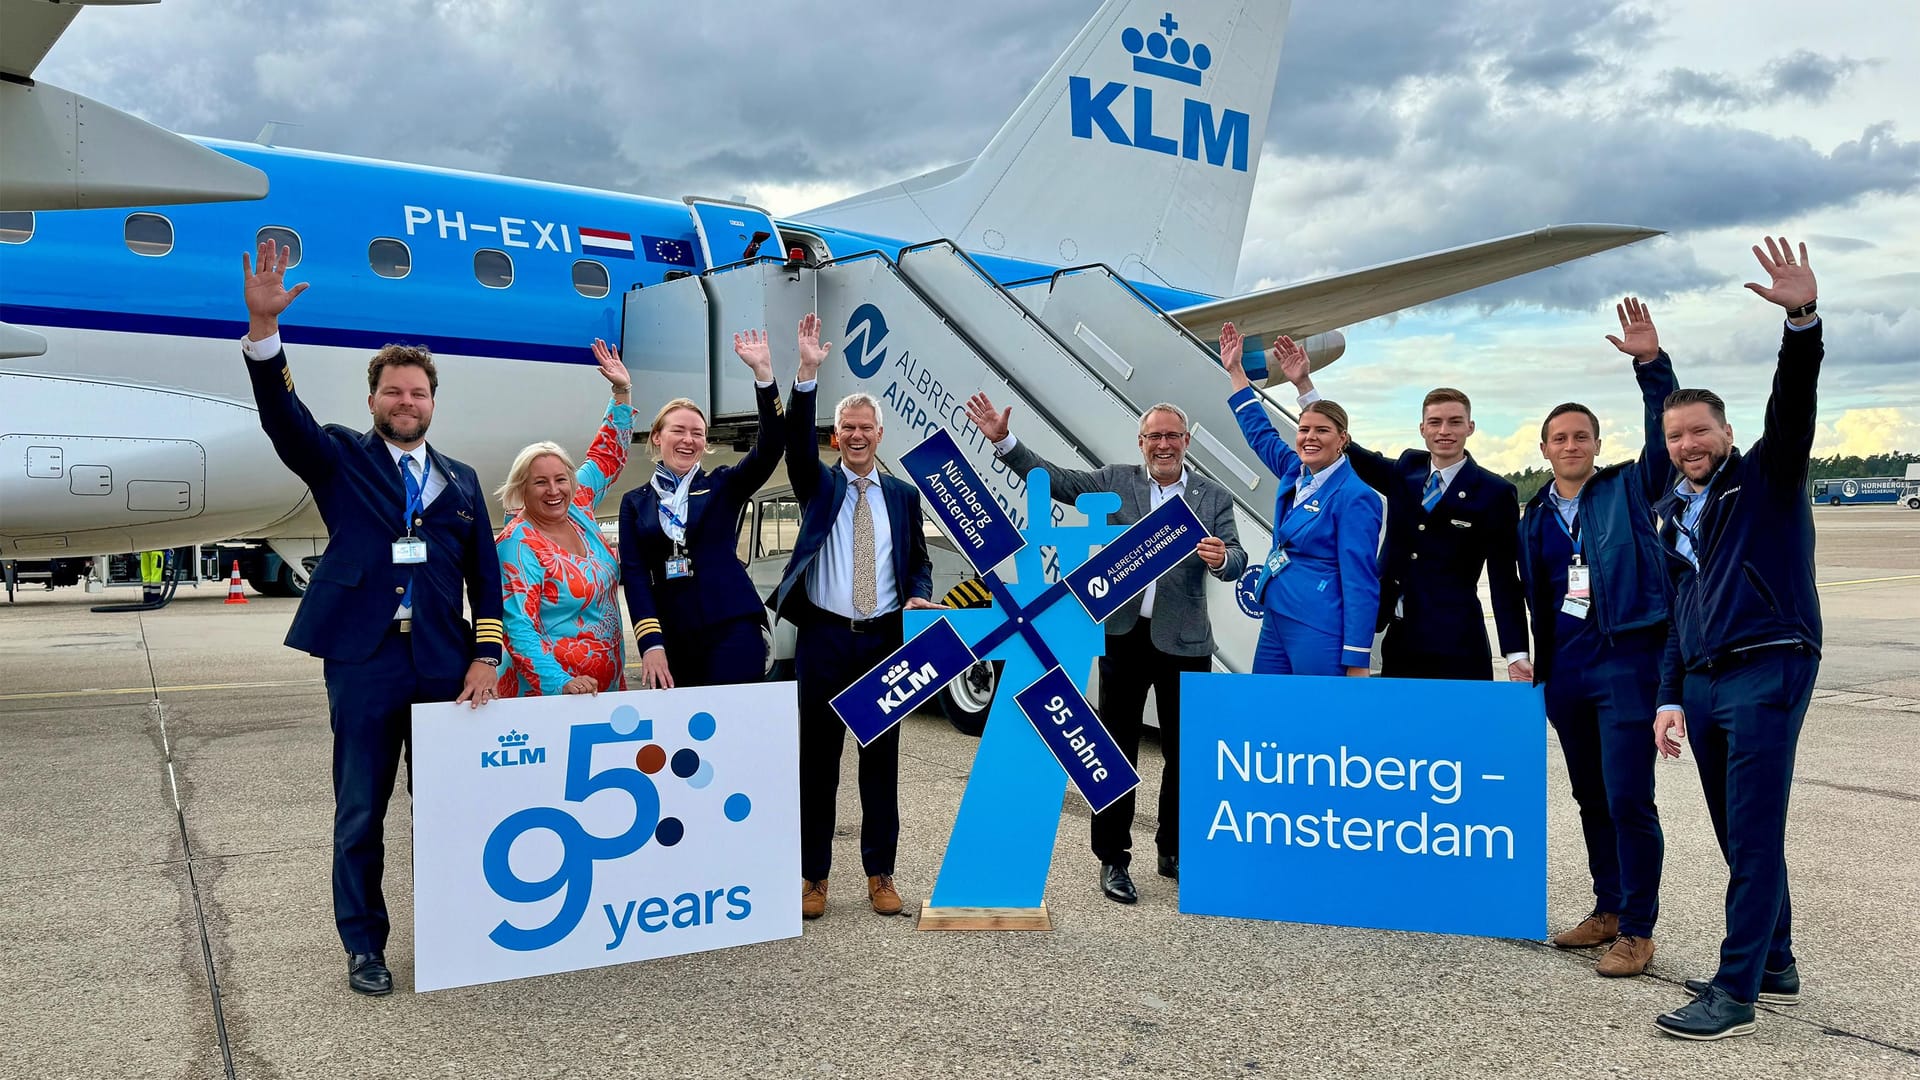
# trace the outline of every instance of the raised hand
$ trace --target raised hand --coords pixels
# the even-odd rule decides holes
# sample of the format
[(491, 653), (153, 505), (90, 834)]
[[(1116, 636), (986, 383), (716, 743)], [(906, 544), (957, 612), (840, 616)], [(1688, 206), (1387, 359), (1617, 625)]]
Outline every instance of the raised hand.
[(733, 347), (736, 355), (749, 366), (758, 381), (773, 382), (773, 373), (769, 342), (765, 332), (757, 328), (734, 334)]
[(1805, 243), (1798, 245), (1798, 260), (1785, 237), (1778, 238), (1767, 237), (1765, 252), (1757, 244), (1751, 249), (1762, 267), (1772, 279), (1768, 287), (1749, 281), (1745, 287), (1771, 302), (1789, 310), (1802, 307), (1817, 298), (1817, 283), (1809, 264)]
[(1616, 308), (1621, 330), (1621, 336), (1606, 335), (1606, 339), (1618, 350), (1633, 357), (1635, 361), (1643, 363), (1654, 359), (1660, 351), (1658, 335), (1647, 306), (1635, 297), (1626, 297)]
[(1005, 439), (1010, 433), (1009, 419), (1012, 407), (1008, 406), (1002, 410), (996, 411), (990, 399), (982, 392), (977, 392), (969, 398), (966, 404), (966, 412), (969, 419), (990, 441), (996, 443)]
[(1302, 394), (1313, 388), (1310, 377), (1311, 361), (1304, 347), (1294, 342), (1290, 337), (1282, 336), (1272, 344), (1270, 354), (1284, 377)]
[(257, 265), (243, 252), (243, 296), (250, 320), (250, 337), (257, 341), (276, 333), (278, 316), (302, 293), (309, 287), (308, 283), (299, 283), (289, 290), (284, 285), (284, 277), (291, 254), (291, 249), (279, 247), (274, 240), (268, 239), (259, 243)]
[(1219, 353), (1223, 367), (1228, 375), (1232, 386), (1235, 392), (1250, 386), (1250, 381), (1245, 374), (1243, 364), (1243, 353), (1244, 343), (1241, 335), (1231, 322), (1223, 324), (1219, 338)]
[(798, 345), (800, 357), (798, 381), (807, 381), (813, 379), (832, 347), (831, 343), (823, 344), (819, 341), (821, 324), (817, 313), (810, 313), (799, 320)]
[(592, 350), (601, 373), (610, 383), (616, 395), (625, 394), (631, 391), (631, 378), (626, 367), (621, 359), (617, 348), (608, 344), (601, 339), (596, 338), (593, 343)]

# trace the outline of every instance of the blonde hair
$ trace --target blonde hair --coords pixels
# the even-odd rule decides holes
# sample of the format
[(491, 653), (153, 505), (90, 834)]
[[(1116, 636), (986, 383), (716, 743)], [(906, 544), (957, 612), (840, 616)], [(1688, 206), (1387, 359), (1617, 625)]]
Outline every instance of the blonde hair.
[[(657, 462), (661, 460), (660, 446), (654, 441), (665, 426), (669, 415), (678, 410), (684, 409), (692, 411), (701, 418), (704, 438), (708, 420), (703, 410), (691, 399), (680, 397), (671, 400), (662, 406), (656, 414), (648, 434), (649, 456)], [(710, 444), (707, 453), (712, 450)]]
[(1345, 409), (1333, 401), (1321, 399), (1308, 404), (1301, 409), (1302, 416), (1315, 412), (1326, 417), (1335, 427), (1338, 433), (1344, 436), (1348, 434), (1349, 418)]
[(874, 414), (876, 426), (884, 427), (884, 420), (879, 401), (871, 393), (855, 392), (844, 397), (836, 404), (834, 412), (834, 429), (838, 428), (844, 413), (850, 409), (864, 407), (870, 409)]
[(575, 471), (575, 464), (563, 448), (552, 441), (541, 441), (526, 446), (516, 455), (505, 481), (496, 491), (495, 495), (506, 512), (513, 513), (522, 509), (524, 501), (521, 496), (533, 466), (538, 459), (545, 456), (553, 456), (559, 459), (571, 476)]

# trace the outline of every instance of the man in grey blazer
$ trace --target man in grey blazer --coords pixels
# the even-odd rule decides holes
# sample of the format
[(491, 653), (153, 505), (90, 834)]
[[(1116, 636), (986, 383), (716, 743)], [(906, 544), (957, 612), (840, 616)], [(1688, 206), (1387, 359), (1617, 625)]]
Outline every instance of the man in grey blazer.
[[(1130, 526), (1171, 498), (1182, 496), (1209, 532), (1193, 553), (1106, 620), (1106, 652), (1099, 661), (1101, 719), (1130, 761), (1136, 761), (1147, 690), (1155, 690), (1165, 764), (1159, 802), (1158, 873), (1178, 878), (1178, 756), (1179, 677), (1182, 672), (1209, 670), (1214, 644), (1205, 596), (1205, 573), (1227, 582), (1237, 581), (1248, 559), (1238, 539), (1230, 497), (1226, 490), (1186, 468), (1185, 457), (1190, 440), (1186, 415), (1173, 404), (1156, 404), (1142, 417), (1138, 434), (1143, 463), (1105, 466), (1091, 471), (1060, 468), (1019, 443), (1009, 430), (1010, 406), (997, 412), (985, 394), (975, 394), (967, 404), (968, 417), (994, 445), (996, 454), (1023, 479), (1034, 467), (1048, 469), (1054, 499), (1068, 505), (1085, 492), (1114, 492), (1122, 499), (1114, 521)], [(1106, 896), (1120, 903), (1135, 903), (1138, 895), (1129, 873), (1135, 798), (1131, 792), (1092, 819), (1092, 848), (1101, 864), (1101, 887)]]

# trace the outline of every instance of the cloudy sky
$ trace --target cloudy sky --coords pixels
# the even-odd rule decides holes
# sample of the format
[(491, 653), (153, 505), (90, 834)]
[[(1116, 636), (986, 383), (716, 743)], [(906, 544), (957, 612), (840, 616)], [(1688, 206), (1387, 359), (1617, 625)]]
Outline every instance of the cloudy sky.
[[(1637, 406), (1632, 378), (1601, 336), (1615, 327), (1610, 304), (1626, 291), (1648, 299), (1684, 382), (1720, 390), (1743, 443), (1758, 433), (1778, 330), (1777, 311), (1739, 288), (1758, 272), (1747, 246), (1770, 230), (1808, 241), (1828, 323), (1819, 451), (1920, 450), (1920, 114), (1920, 23), (1909, 0), (1632, 4), (1604, 0), (1296, 1), (1289, 26), (1240, 274), (1242, 288), (1262, 287), (1561, 222), (1615, 221), (1667, 229), (1670, 236), (1348, 329), (1349, 353), (1319, 381), (1356, 415), (1356, 436), (1384, 449), (1412, 442), (1423, 389), (1456, 384), (1476, 398), (1476, 456), (1501, 470), (1537, 463), (1538, 417), (1559, 400), (1582, 399), (1600, 412), (1611, 450), (1628, 453)], [(242, 0), (168, 0), (159, 7), (84, 11), (36, 75), (184, 132), (249, 140), (268, 119), (297, 124), (282, 144), (653, 194), (744, 195), (785, 214), (975, 155), (1092, 13), (1094, 0), (974, 0), (971, 4), (903, 5), (866, 0), (719, 0), (699, 5), (513, 0), (327, 0), (271, 5)]]

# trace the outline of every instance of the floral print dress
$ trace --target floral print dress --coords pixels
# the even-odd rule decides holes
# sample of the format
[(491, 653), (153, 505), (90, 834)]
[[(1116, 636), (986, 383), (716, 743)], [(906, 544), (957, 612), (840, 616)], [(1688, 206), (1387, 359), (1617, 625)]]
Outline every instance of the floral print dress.
[(537, 530), (521, 511), (509, 520), (495, 541), (503, 574), (507, 655), (496, 689), (499, 697), (554, 695), (573, 677), (592, 676), (602, 690), (625, 690), (623, 628), (620, 610), (619, 563), (602, 538), (593, 512), (626, 463), (634, 420), (630, 406), (614, 402), (576, 474), (577, 491), (567, 514), (587, 554), (576, 556)]

